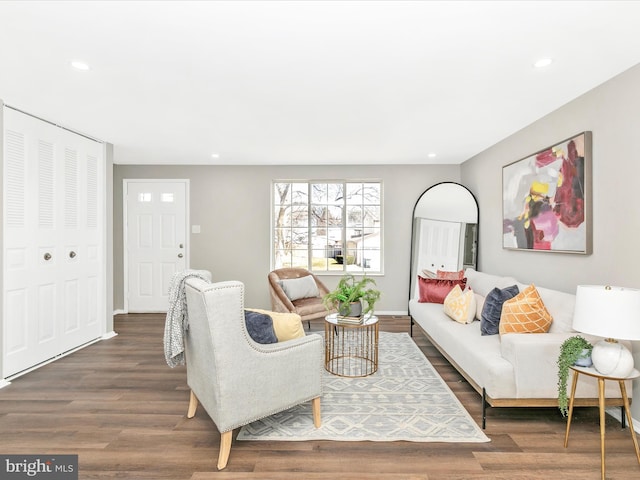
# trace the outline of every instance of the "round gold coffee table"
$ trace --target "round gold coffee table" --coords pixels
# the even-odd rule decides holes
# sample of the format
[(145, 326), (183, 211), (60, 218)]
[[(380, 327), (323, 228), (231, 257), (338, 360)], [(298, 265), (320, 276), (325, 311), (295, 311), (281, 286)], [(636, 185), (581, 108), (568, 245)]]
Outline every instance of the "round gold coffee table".
[(378, 350), (379, 328), (378, 317), (368, 314), (361, 323), (354, 323), (340, 319), (336, 313), (325, 316), (325, 369), (335, 375), (347, 377), (362, 377), (370, 375), (376, 372), (378, 368)]

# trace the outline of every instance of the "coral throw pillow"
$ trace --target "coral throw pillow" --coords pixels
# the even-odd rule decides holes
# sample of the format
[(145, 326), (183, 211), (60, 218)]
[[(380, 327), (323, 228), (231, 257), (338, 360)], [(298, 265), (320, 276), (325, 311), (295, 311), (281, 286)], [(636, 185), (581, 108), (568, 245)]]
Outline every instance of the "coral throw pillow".
[(475, 318), (476, 310), (476, 299), (473, 291), (468, 289), (463, 292), (459, 285), (455, 285), (454, 287), (446, 297), (444, 301), (444, 313), (457, 322), (465, 324), (473, 322)]
[(451, 280), (462, 280), (464, 277), (464, 270), (456, 271), (458, 272), (445, 271), (437, 270), (436, 274), (436, 278), (440, 279)]
[(499, 326), (502, 310), (503, 303), (516, 296), (519, 292), (518, 285), (513, 285), (503, 289), (495, 288), (486, 296), (481, 316), (481, 335), (495, 335), (499, 333)]
[(554, 319), (547, 310), (534, 285), (533, 284), (511, 299), (504, 302), (502, 309), (502, 313), (499, 325), (499, 331), (500, 335), (511, 333), (547, 333)]
[(419, 303), (438, 303), (443, 304), (446, 297), (453, 288), (458, 284), (463, 290), (466, 285), (466, 278), (461, 280), (454, 280), (432, 279), (424, 278), (418, 275), (419, 289)]

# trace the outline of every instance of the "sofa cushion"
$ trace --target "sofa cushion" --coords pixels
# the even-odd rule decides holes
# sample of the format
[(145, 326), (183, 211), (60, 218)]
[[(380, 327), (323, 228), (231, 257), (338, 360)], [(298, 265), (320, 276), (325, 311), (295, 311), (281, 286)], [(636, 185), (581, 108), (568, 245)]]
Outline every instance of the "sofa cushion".
[(277, 343), (278, 339), (275, 333), (271, 317), (267, 314), (245, 310), (244, 314), (246, 327), (249, 334), (254, 341), (261, 344), (266, 344)]
[(473, 322), (469, 324), (461, 324), (452, 320), (444, 314), (442, 305), (431, 303), (420, 303), (416, 300), (410, 300), (409, 305), (410, 314), (420, 328), (425, 331), (431, 340), (454, 361), (457, 367), (465, 372), (467, 377), (473, 379), (474, 383), (485, 388), (488, 395), (494, 398), (514, 398), (516, 394), (513, 378), (513, 368), (510, 362), (503, 358), (500, 349), (501, 338), (497, 335), (491, 336), (480, 336), (480, 322)]
[(499, 331), (500, 335), (511, 333), (547, 333), (553, 321), (553, 318), (546, 308), (535, 286), (532, 284), (526, 288), (514, 297), (504, 302), (502, 308), (502, 312), (499, 324)]
[(468, 289), (463, 292), (460, 285), (455, 285), (446, 297), (444, 301), (444, 313), (454, 320), (460, 323), (470, 323), (474, 321), (476, 312), (476, 302), (474, 292)]
[(462, 288), (465, 288), (467, 279), (457, 280), (429, 279), (418, 276), (419, 294), (419, 302), (424, 303), (436, 303), (443, 304), (445, 298), (456, 284)]
[(277, 312), (259, 309), (255, 309), (251, 308), (246, 310), (268, 315), (273, 320), (273, 328), (278, 341), (281, 342), (305, 336), (304, 328), (301, 319), (300, 315), (295, 313)]
[(319, 291), (313, 276), (307, 275), (302, 277), (290, 279), (284, 279), (280, 281), (281, 286), (287, 297), (292, 301), (304, 298), (319, 297)]
[(516, 279), (512, 277), (505, 277), (479, 272), (470, 267), (465, 270), (465, 278), (467, 278), (467, 284), (474, 292), (486, 297), (492, 289), (496, 287), (500, 288), (504, 288), (518, 283)]
[(518, 286), (514, 284), (514, 285), (501, 289), (497, 287), (490, 291), (486, 297), (481, 316), (481, 335), (495, 335), (499, 333), (499, 326), (503, 303), (508, 300), (516, 296), (519, 292)]
[(474, 293), (474, 294), (476, 302), (476, 314), (475, 318), (478, 320), (481, 320), (481, 315), (485, 300), (485, 296), (479, 294), (475, 292)]

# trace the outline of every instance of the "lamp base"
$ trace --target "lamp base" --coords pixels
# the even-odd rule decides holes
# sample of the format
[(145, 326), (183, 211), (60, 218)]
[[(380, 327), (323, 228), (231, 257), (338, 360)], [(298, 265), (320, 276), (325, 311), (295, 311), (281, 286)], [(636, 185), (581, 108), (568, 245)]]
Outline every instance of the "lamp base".
[(620, 378), (624, 378), (630, 374), (634, 368), (634, 360), (632, 354), (625, 346), (613, 339), (608, 338), (595, 344), (591, 355), (594, 367), (600, 374), (612, 377)]

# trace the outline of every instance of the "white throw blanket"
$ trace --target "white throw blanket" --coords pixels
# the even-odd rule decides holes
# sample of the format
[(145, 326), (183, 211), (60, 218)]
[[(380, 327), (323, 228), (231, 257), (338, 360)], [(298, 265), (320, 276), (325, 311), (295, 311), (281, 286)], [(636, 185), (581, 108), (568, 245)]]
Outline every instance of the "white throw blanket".
[(185, 287), (184, 283), (187, 278), (195, 277), (210, 282), (210, 273), (203, 270), (184, 270), (174, 274), (171, 280), (169, 294), (169, 306), (166, 317), (164, 336), (164, 350), (166, 362), (171, 368), (185, 364), (184, 351), (184, 336), (188, 329), (188, 315), (187, 311)]

